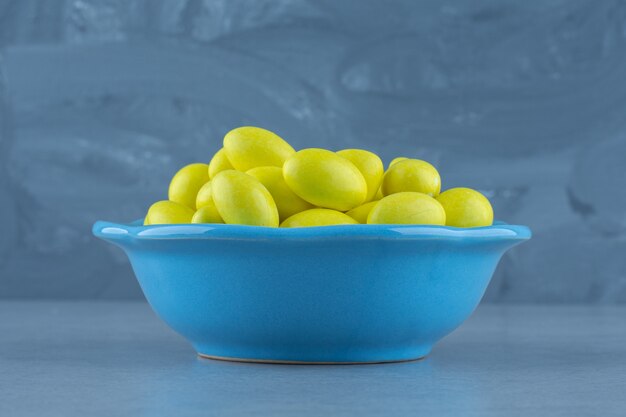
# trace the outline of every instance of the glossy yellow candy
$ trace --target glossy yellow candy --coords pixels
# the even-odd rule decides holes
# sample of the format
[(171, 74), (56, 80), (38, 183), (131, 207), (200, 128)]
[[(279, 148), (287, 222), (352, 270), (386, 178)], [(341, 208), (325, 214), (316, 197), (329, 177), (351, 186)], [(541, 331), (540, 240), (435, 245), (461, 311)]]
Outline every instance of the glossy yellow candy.
[(392, 166), (398, 162), (409, 159), (405, 157), (396, 157), (389, 163), (388, 168)]
[(357, 224), (357, 221), (344, 213), (334, 210), (319, 208), (315, 208), (298, 213), (286, 219), (279, 227), (305, 227), (350, 224)]
[(273, 166), (282, 167), (284, 162), (295, 153), (295, 150), (285, 141), (273, 132), (261, 128), (246, 126), (234, 129), (227, 133), (224, 138), (224, 148), (229, 161), (236, 170), (245, 171), (260, 166)]
[(186, 206), (172, 201), (159, 201), (153, 204), (152, 204), (147, 213), (144, 220), (144, 225), (171, 224), (177, 224), (190, 223), (194, 212), (193, 210)]
[(380, 158), (375, 154), (366, 150), (356, 149), (346, 149), (337, 152), (338, 155), (347, 159), (354, 164), (361, 173), (366, 181), (368, 190), (367, 194), (366, 201), (370, 201), (374, 198), (377, 191), (380, 186), (384, 172), (384, 167)]
[(210, 224), (219, 223), (224, 223), (215, 205), (212, 201), (210, 203), (198, 209), (194, 214), (191, 220), (191, 223), (206, 223)]
[(314, 207), (311, 204), (302, 199), (291, 190), (287, 185), (283, 177), (282, 169), (278, 167), (258, 167), (247, 171), (246, 173), (256, 178), (265, 186), (272, 196), (277, 207), (280, 219), (283, 220), (297, 213)]
[(227, 170), (219, 173), (211, 180), (211, 193), (216, 207), (222, 219), (228, 224), (237, 224), (275, 227), (279, 226), (279, 217), (276, 205), (269, 191), (255, 178), (245, 173), (232, 170)]
[(222, 148), (217, 152), (215, 154), (209, 164), (209, 177), (212, 178), (220, 172), (226, 170), (230, 169), (234, 169), (234, 168), (228, 159), (224, 148)]
[(301, 150), (286, 161), (283, 167), (283, 176), (287, 184), (293, 192), (303, 199), (316, 206), (343, 211), (349, 210), (363, 203), (367, 196), (367, 184), (362, 174), (354, 164), (333, 152), (322, 149), (313, 148)]
[(212, 193), (212, 188), (210, 180), (202, 186), (199, 190), (196, 197), (196, 209), (199, 209), (210, 204), (213, 204)]
[(413, 159), (407, 159), (397, 162), (389, 167), (383, 178), (382, 185), (382, 194), (385, 196), (396, 193), (406, 191), (420, 192), (430, 196), (435, 197), (440, 193), (441, 181), (438, 171), (429, 163), (421, 160)]
[(185, 166), (175, 174), (170, 183), (168, 193), (168, 200), (182, 204), (190, 208), (195, 210), (196, 198), (199, 189), (209, 180), (208, 169), (208, 164), (196, 163)]
[(367, 223), (367, 218), (370, 212), (373, 208), (379, 201), (371, 201), (355, 208), (347, 212), (345, 214), (356, 220), (358, 223), (365, 224)]
[(446, 213), (446, 225), (458, 227), (471, 227), (490, 226), (493, 222), (493, 210), (489, 201), (484, 195), (479, 192), (469, 188), (453, 188), (443, 192), (437, 197), (437, 201), (442, 205)]
[(211, 180), (202, 186), (198, 192), (196, 199), (196, 206), (197, 210), (192, 219), (192, 223), (224, 223), (224, 222), (216, 208), (212, 195), (212, 189)]
[(368, 216), (368, 224), (415, 224), (438, 225), (445, 225), (446, 219), (446, 214), (441, 204), (435, 199), (425, 194), (414, 192), (399, 192), (385, 197), (375, 205)]
[(382, 193), (382, 189), (383, 188), (379, 187), (374, 197), (375, 202), (376, 201), (382, 199), (384, 197)]

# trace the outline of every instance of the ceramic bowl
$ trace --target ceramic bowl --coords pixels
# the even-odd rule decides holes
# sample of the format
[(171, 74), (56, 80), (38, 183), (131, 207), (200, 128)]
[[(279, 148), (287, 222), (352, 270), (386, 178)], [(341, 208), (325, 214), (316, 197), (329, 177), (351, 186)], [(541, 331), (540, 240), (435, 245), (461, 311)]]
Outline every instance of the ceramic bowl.
[(422, 358), (430, 352), (434, 344), (461, 324), (476, 308), (503, 253), (532, 235), (527, 227), (498, 223), (489, 227), (463, 229), (437, 226), (389, 225), (350, 225), (287, 229), (237, 225), (206, 224), (142, 226), (140, 221), (130, 224), (118, 224), (100, 221), (93, 226), (96, 236), (119, 246), (126, 252), (146, 298), (158, 316), (189, 341), (202, 357), (248, 361), (292, 363), (362, 363), (401, 361)]

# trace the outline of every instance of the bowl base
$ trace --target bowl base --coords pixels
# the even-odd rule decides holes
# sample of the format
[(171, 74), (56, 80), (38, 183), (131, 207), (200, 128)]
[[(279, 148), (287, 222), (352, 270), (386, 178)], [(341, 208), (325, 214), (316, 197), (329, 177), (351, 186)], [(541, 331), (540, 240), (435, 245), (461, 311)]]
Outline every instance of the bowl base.
[(210, 355), (197, 352), (198, 356), (203, 359), (207, 359), (223, 361), (248, 363), (269, 364), (307, 365), (357, 365), (395, 363), (418, 361), (425, 359), (426, 355), (418, 357), (405, 359), (365, 361), (308, 361), (286, 360), (263, 359), (230, 357)]

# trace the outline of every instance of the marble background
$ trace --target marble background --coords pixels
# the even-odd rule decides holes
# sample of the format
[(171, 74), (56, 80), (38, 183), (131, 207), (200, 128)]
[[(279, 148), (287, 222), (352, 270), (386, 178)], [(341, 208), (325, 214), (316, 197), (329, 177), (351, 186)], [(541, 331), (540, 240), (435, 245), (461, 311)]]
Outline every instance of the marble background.
[(492, 199), (498, 219), (532, 226), (534, 240), (510, 252), (502, 261), (484, 300), (491, 302), (543, 302), (626, 303), (626, 2), (622, 0), (463, 1), (201, 0), (68, 0), (62, 1), (0, 0), (0, 298), (142, 298), (124, 253), (91, 237), (90, 226), (97, 218), (124, 221), (141, 217), (150, 202), (164, 197), (169, 178), (181, 164), (209, 159), (226, 131), (237, 125), (255, 124), (277, 131), (296, 147), (369, 148), (388, 161), (399, 154), (430, 160), (441, 170), (445, 188), (463, 185), (479, 188)]

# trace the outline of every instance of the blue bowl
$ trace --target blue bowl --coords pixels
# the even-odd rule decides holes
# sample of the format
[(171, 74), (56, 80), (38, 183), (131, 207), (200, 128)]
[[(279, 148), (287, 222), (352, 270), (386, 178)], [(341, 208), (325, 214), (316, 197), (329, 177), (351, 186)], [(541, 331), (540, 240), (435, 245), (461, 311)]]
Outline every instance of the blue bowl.
[(388, 225), (350, 225), (287, 229), (237, 225), (208, 224), (142, 226), (140, 221), (127, 225), (100, 221), (93, 226), (93, 233), (98, 237), (120, 246), (127, 254), (146, 298), (156, 313), (172, 328), (190, 341), (202, 357), (247, 361), (293, 363), (364, 363), (402, 361), (422, 358), (430, 352), (434, 344), (461, 324), (477, 306), (503, 253), (532, 235), (527, 227), (498, 223), (489, 227), (464, 229), (436, 226)]

